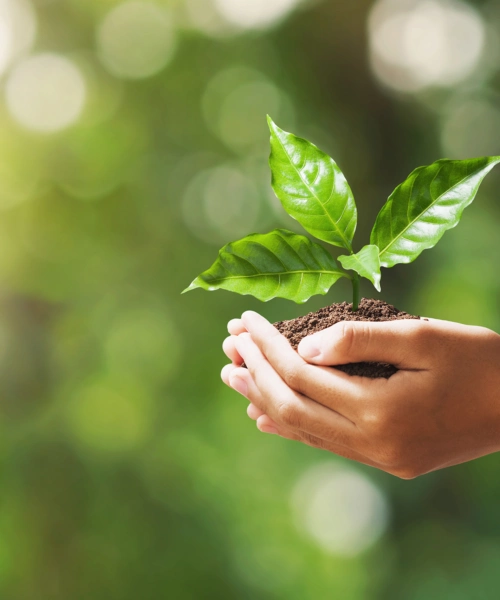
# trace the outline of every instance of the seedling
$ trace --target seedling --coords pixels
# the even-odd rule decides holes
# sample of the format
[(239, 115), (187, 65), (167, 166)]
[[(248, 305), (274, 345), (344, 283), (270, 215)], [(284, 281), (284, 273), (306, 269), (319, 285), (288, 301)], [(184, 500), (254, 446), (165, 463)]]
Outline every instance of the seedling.
[(334, 283), (344, 276), (351, 280), (353, 291), (353, 311), (357, 310), (360, 298), (359, 277), (367, 278), (380, 292), (381, 267), (390, 268), (397, 264), (413, 262), (424, 250), (434, 246), (447, 230), (457, 225), (465, 208), (472, 202), (482, 181), (491, 169), (500, 162), (500, 156), (460, 160), (441, 159), (428, 166), (418, 167), (392, 193), (378, 215), (371, 233), (370, 242), (355, 254), (352, 244), (357, 222), (357, 209), (351, 189), (335, 161), (311, 143), (281, 129), (268, 117), (271, 134), (271, 152), (269, 161), (274, 192), (290, 216), (295, 219), (313, 236), (326, 243), (343, 248), (347, 253), (337, 257), (342, 269), (324, 247), (304, 236), (280, 228), (265, 234), (255, 233), (224, 246), (214, 264), (196, 278), (184, 292), (197, 288), (208, 290), (224, 289), (241, 294), (251, 294), (263, 302), (279, 296), (303, 304), (313, 295), (326, 294)]

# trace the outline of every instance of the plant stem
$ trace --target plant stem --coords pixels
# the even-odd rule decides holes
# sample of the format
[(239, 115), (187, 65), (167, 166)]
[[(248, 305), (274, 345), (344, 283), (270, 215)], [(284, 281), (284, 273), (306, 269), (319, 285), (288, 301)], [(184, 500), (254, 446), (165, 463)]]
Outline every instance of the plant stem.
[(360, 286), (359, 277), (357, 273), (354, 273), (351, 280), (352, 281), (353, 291), (353, 300), (352, 311), (354, 312), (358, 310), (360, 298)]

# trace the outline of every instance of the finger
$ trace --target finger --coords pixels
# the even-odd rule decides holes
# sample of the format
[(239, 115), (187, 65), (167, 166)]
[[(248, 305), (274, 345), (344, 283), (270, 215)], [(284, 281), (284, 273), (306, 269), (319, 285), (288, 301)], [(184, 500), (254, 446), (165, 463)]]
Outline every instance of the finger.
[(244, 333), (237, 337), (236, 346), (248, 367), (249, 375), (244, 375), (245, 369), (241, 368), (234, 371), (230, 381), (233, 386), (233, 376), (245, 378), (245, 389), (248, 399), (280, 426), (298, 432), (305, 432), (324, 439), (330, 439), (340, 444), (353, 448), (356, 444), (358, 432), (354, 424), (338, 413), (289, 388), (269, 363), (252, 339), (249, 333)]
[(338, 370), (311, 365), (298, 355), (284, 336), (264, 318), (256, 313), (249, 311), (244, 313), (242, 319), (252, 338), (273, 368), (290, 388), (308, 397), (341, 414), (354, 422), (363, 409), (364, 405), (373, 394), (372, 390), (374, 386), (373, 380), (360, 384), (359, 380), (352, 378)]
[[(264, 414), (257, 406), (252, 403), (250, 403), (247, 408), (247, 415), (253, 420), (257, 421), (257, 425), (262, 432), (269, 433), (277, 433), (277, 424)], [(223, 370), (225, 379), (227, 379), (227, 385), (233, 387), (229, 382), (229, 374), (233, 372), (237, 368), (233, 365), (227, 365)], [(237, 380), (237, 376), (233, 380), (233, 384), (236, 388), (242, 386)], [(254, 389), (254, 394), (258, 394), (258, 391)]]
[(264, 414), (258, 407), (251, 403), (250, 403), (247, 408), (247, 413), (248, 415), (251, 419), (256, 421), (258, 418)]
[[(231, 364), (224, 367), (222, 371), (222, 376), (225, 383), (230, 387), (248, 399), (260, 397), (260, 393), (252, 381), (248, 369), (243, 369)], [(264, 415), (264, 412), (254, 404), (250, 402), (247, 408), (247, 415), (253, 420), (257, 421), (260, 417)]]
[(236, 336), (228, 336), (223, 342), (222, 346), (223, 350), (227, 357), (231, 360), (233, 364), (240, 366), (243, 362), (243, 360), (236, 349), (234, 341), (236, 338)]
[(321, 439), (313, 436), (307, 436), (298, 434), (279, 428), (277, 435), (286, 439), (300, 442), (314, 448), (328, 451), (344, 458), (373, 467), (384, 470), (383, 466), (376, 463), (364, 455), (337, 444), (328, 443)]
[(433, 323), (428, 320), (407, 320), (377, 322), (343, 321), (303, 339), (298, 346), (298, 352), (302, 358), (311, 363), (318, 365), (337, 365), (355, 362), (384, 362), (392, 364), (401, 369), (418, 369), (427, 367), (429, 358), (428, 346), (430, 342)]
[(233, 370), (237, 368), (237, 366), (233, 364), (227, 364), (222, 368), (221, 373), (221, 378), (224, 383), (230, 387), (230, 375)]
[[(250, 376), (247, 369), (239, 369), (234, 364), (224, 366), (221, 375), (225, 384), (247, 397), (248, 395), (248, 388), (250, 384)], [(250, 402), (247, 408), (247, 415), (253, 420), (257, 421), (260, 417), (264, 415), (263, 411), (254, 404)], [(258, 390), (255, 387), (251, 392), (254, 397), (259, 394)]]
[[(248, 416), (255, 421), (259, 430), (265, 433), (276, 434), (284, 438), (301, 442), (312, 447), (326, 450), (349, 459), (365, 464), (382, 468), (363, 454), (347, 448), (343, 446), (326, 441), (314, 435), (308, 434), (304, 432), (296, 432), (279, 425), (254, 404), (250, 403), (247, 409)], [(234, 376), (233, 383), (237, 379), (239, 374), (244, 378), (247, 383), (249, 389), (248, 394), (253, 396), (260, 395), (259, 391), (253, 388), (250, 381), (251, 378), (247, 369), (237, 369), (233, 367)]]
[(264, 433), (275, 434), (279, 433), (278, 425), (271, 419), (266, 415), (262, 415), (257, 419), (256, 423), (259, 430)]
[[(256, 397), (262, 405), (262, 400), (260, 392), (252, 381), (248, 369), (238, 369), (234, 366), (232, 370), (233, 375), (228, 385), (249, 399), (251, 398), (255, 401)], [(252, 420), (257, 421), (257, 425), (259, 428), (259, 420), (263, 417), (267, 417), (263, 422), (271, 428), (277, 429), (277, 424), (273, 422), (270, 418), (265, 415), (263, 411), (252, 402), (251, 401), (247, 408), (247, 414)], [(277, 433), (274, 431), (267, 431), (261, 430), (267, 433)]]
[(242, 319), (233, 319), (228, 322), (228, 323), (227, 327), (228, 331), (231, 335), (238, 335), (241, 333), (245, 332), (246, 330), (241, 320)]
[(257, 426), (259, 430), (265, 433), (272, 433), (289, 440), (298, 441), (315, 448), (329, 451), (339, 456), (364, 464), (374, 467), (381, 468), (383, 466), (376, 463), (364, 455), (339, 445), (333, 444), (311, 435), (296, 433), (284, 428), (280, 428), (277, 424), (265, 415), (257, 419)]

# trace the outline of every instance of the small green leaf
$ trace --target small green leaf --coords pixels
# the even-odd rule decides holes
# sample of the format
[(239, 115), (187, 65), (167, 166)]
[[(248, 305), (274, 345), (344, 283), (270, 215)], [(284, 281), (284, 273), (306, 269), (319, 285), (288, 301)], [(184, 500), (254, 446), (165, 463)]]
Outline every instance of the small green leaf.
[(377, 291), (381, 292), (380, 282), (381, 278), (379, 252), (379, 248), (375, 245), (368, 245), (364, 247), (356, 254), (339, 256), (338, 259), (344, 269), (353, 270), (361, 276), (370, 280), (373, 284)]
[(263, 301), (278, 297), (285, 298), (300, 303), (307, 301), (311, 296), (318, 294), (324, 295), (340, 277), (350, 277), (340, 270), (335, 261), (323, 247), (303, 236), (281, 229), (277, 229), (267, 234), (252, 234), (240, 240), (228, 244), (221, 249), (217, 260), (209, 269), (196, 278), (184, 292), (197, 288), (208, 290), (223, 289), (246, 295), (250, 294)]
[(307, 141), (282, 130), (268, 116), (268, 121), (271, 133), (271, 153), (269, 161), (272, 173), (272, 186), (276, 195), (288, 213), (302, 225), (306, 230), (317, 238), (329, 243), (352, 251), (352, 242), (357, 222), (357, 210), (352, 192), (344, 176), (332, 158)]
[(405, 182), (397, 187), (379, 213), (371, 234), (371, 242), (380, 248), (380, 266), (391, 267), (399, 263), (409, 263), (415, 260), (424, 249), (433, 248), (447, 230), (456, 226), (461, 218), (463, 211), (473, 200), (483, 179), (494, 166), (500, 162), (500, 157), (484, 157), (467, 160), (439, 160), (428, 166), (421, 167), (412, 172)]

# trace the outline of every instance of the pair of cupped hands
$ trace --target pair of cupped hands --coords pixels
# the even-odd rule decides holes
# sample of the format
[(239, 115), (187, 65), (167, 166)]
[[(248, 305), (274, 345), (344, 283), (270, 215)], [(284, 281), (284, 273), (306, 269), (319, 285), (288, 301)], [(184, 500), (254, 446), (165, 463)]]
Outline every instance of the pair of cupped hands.
[[(489, 329), (437, 320), (404, 320), (384, 322), (342, 322), (303, 339), (296, 352), (274, 326), (257, 313), (249, 311), (228, 323), (229, 336), (223, 343), (224, 352), (232, 362), (222, 369), (222, 381), (249, 400), (247, 412), (260, 431), (298, 441), (380, 469), (404, 479), (410, 479), (425, 473), (474, 459), (500, 450), (500, 336)], [(348, 375), (330, 366), (364, 361), (384, 362), (395, 365), (399, 369), (390, 379), (373, 379)]]

